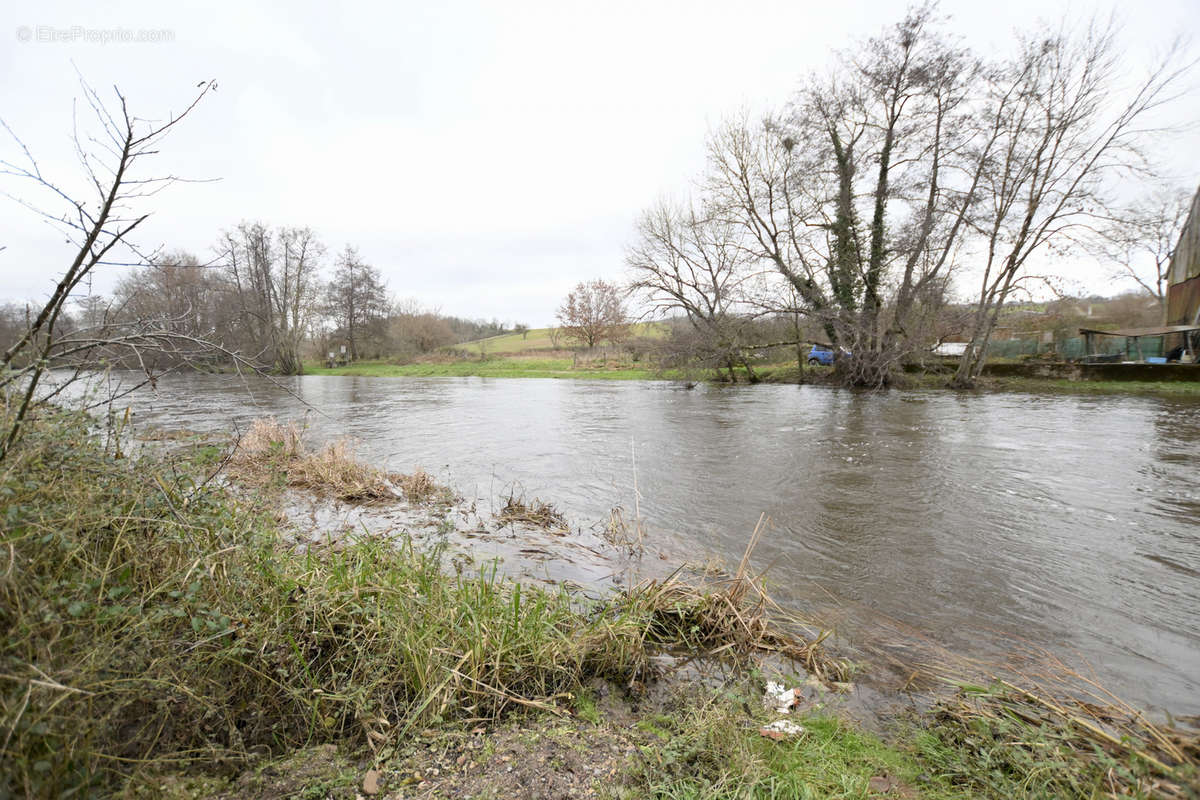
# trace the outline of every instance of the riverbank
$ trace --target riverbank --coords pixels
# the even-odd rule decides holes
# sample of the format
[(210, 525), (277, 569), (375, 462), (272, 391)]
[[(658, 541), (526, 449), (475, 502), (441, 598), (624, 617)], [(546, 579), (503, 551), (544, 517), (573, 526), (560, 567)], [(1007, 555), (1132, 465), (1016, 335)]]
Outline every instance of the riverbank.
[[(728, 383), (726, 375), (712, 370), (661, 372), (647, 368), (613, 362), (579, 366), (569, 358), (508, 357), (499, 356), (481, 360), (447, 360), (398, 365), (380, 361), (363, 361), (331, 369), (316, 363), (305, 364), (305, 374), (396, 378), (418, 377), (548, 378), (553, 379), (673, 381)], [(1116, 380), (1078, 380), (1030, 375), (985, 375), (977, 381), (975, 392), (1041, 393), (1092, 396), (1151, 396), (1169, 398), (1200, 398), (1200, 381)], [(803, 374), (791, 363), (756, 366), (756, 381), (764, 383), (796, 383), (802, 378), (807, 385), (833, 385), (832, 367), (806, 367)], [(959, 391), (948, 388), (949, 372), (914, 372), (904, 374), (904, 389)], [(739, 370), (741, 379), (750, 382), (744, 370)]]
[[(1, 652), (4, 792), (16, 796), (50, 796), (67, 789), (127, 796), (327, 797), (384, 796), (646, 797), (845, 796), (948, 797), (1089, 796), (1108, 787), (1192, 787), (1198, 748), (1169, 729), (1117, 728), (1120, 709), (1105, 709), (1105, 728), (1129, 737), (1110, 742), (1087, 735), (1085, 711), (1064, 699), (1038, 703), (1013, 688), (965, 687), (925, 714), (893, 718), (881, 735), (865, 731), (848, 704), (854, 686), (819, 641), (767, 613), (769, 602), (747, 565), (697, 586), (678, 580), (643, 584), (594, 600), (561, 587), (539, 588), (447, 562), (443, 549), (363, 529), (332, 542), (297, 541), (278, 502), (287, 487), (353, 503), (400, 504), (443, 520), (447, 494), (427, 479), (386, 473), (357, 461), (343, 444), (313, 450), (288, 426), (255, 426), (235, 454), (223, 439), (181, 436), (139, 453), (121, 436), (96, 438), (86, 418), (63, 413), (39, 419), (0, 472), (8, 562), (0, 592), (0, 615), (8, 632)], [(767, 678), (799, 690), (785, 714), (762, 705)], [(759, 731), (778, 719), (799, 724), (803, 732), (772, 739)]]
[(481, 359), (455, 360), (444, 359), (405, 364), (395, 364), (384, 361), (360, 361), (348, 365), (329, 368), (318, 363), (305, 363), (304, 374), (379, 377), (475, 377), (498, 378), (558, 378), (620, 380), (671, 380), (679, 378), (671, 374), (663, 375), (647, 368), (602, 362), (586, 366), (579, 366), (570, 358), (557, 358), (514, 356)]

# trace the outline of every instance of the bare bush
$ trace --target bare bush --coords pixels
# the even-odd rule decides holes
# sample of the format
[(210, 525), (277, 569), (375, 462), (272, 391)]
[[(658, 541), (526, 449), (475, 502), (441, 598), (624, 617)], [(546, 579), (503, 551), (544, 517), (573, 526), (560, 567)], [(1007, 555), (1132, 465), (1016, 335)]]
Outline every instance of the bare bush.
[(621, 342), (628, 334), (630, 327), (629, 315), (626, 311), (621, 291), (616, 285), (598, 279), (588, 282), (581, 282), (569, 293), (556, 313), (564, 335), (584, 346), (592, 348), (602, 341)]
[[(143, 163), (156, 153), (164, 137), (195, 108), (216, 83), (205, 80), (188, 106), (165, 122), (144, 120), (130, 112), (125, 97), (114, 86), (115, 108), (110, 108), (93, 88), (81, 81), (82, 91), (97, 130), (93, 135), (75, 133), (75, 151), (94, 197), (75, 197), (44, 172), (30, 150), (6, 122), (1, 122), (20, 155), (0, 159), (0, 174), (30, 190), (30, 197), (7, 192), (8, 196), (58, 228), (73, 246), (74, 254), (51, 294), (0, 357), (0, 388), (5, 406), (5, 431), (0, 439), (0, 461), (8, 454), (31, 410), (54, 398), (96, 358), (118, 352), (144, 366), (147, 383), (155, 379), (145, 362), (145, 353), (169, 349), (181, 360), (211, 349), (208, 342), (151, 319), (113, 328), (102, 310), (97, 323), (64, 335), (68, 306), (98, 266), (108, 264), (152, 264), (155, 254), (145, 254), (131, 238), (150, 214), (141, 208), (145, 200), (180, 179), (171, 175), (156, 177), (144, 174)], [(52, 364), (64, 361), (75, 367), (74, 374), (43, 389), (41, 381)]]

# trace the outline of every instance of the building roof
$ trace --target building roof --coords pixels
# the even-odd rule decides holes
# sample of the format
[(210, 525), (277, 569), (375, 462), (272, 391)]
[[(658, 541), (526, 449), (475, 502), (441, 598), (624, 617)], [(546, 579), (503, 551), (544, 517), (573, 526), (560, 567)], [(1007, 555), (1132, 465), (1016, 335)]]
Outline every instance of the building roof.
[(1165, 326), (1111, 330), (1103, 330), (1079, 328), (1080, 334), (1092, 334), (1122, 337), (1142, 337), (1157, 336), (1188, 332), (1200, 330), (1200, 325), (1169, 325)]

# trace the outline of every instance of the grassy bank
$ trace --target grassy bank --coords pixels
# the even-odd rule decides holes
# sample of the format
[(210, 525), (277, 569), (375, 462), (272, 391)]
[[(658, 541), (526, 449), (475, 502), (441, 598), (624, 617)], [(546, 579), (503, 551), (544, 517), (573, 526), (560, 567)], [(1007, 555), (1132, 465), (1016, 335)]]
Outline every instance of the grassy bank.
[[(360, 361), (351, 365), (329, 368), (314, 362), (305, 365), (305, 374), (380, 377), (458, 377), (592, 379), (611, 380), (727, 381), (725, 374), (707, 369), (686, 374), (676, 371), (663, 372), (633, 364), (575, 366), (570, 358), (543, 358), (532, 356), (499, 356), (483, 359), (442, 360), (399, 365), (381, 361)], [(977, 381), (974, 391), (1095, 396), (1148, 396), (1185, 399), (1200, 398), (1200, 382), (1170, 381), (1084, 381), (1031, 377), (985, 377)], [(790, 362), (756, 366), (756, 382), (794, 384), (800, 381), (816, 385), (832, 385), (832, 368), (807, 366), (802, 373)], [(940, 373), (909, 373), (904, 376), (904, 388), (953, 391), (947, 387), (949, 375)], [(744, 369), (738, 369), (739, 380), (749, 384), (749, 377)]]
[[(718, 648), (737, 653), (764, 632), (741, 628), (756, 615), (736, 612), (743, 599), (726, 591), (703, 594), (656, 585), (597, 604), (561, 591), (512, 584), (486, 568), (476, 576), (445, 572), (438, 552), (419, 552), (405, 539), (378, 539), (365, 532), (343, 548), (299, 551), (279, 528), (271, 498), (289, 484), (347, 499), (383, 500), (390, 485), (416, 502), (403, 478), (355, 464), (337, 447), (308, 452), (284, 426), (260, 426), (246, 438), (247, 452), (229, 459), (213, 444), (130, 457), (88, 433), (91, 421), (80, 415), (53, 412), (29, 427), (21, 447), (4, 462), (0, 479), (7, 560), (0, 585), (0, 709), (3, 713), (0, 796), (51, 796), (67, 790), (102, 794), (163, 770), (237, 771), (255, 761), (328, 741), (361, 755), (403, 742), (424, 725), (452, 720), (493, 721), (516, 709), (556, 712), (589, 677), (626, 684), (646, 676), (649, 654), (662, 647)], [(234, 476), (266, 492), (231, 491), (216, 475), (226, 463)]]
[[(769, 604), (745, 568), (702, 588), (671, 581), (644, 584), (596, 602), (562, 590), (516, 584), (487, 569), (471, 575), (446, 568), (437, 550), (421, 552), (403, 537), (383, 539), (365, 532), (338, 547), (298, 548), (280, 525), (275, 501), (285, 485), (348, 500), (418, 504), (447, 499), (424, 478), (392, 475), (357, 462), (339, 445), (310, 450), (287, 425), (256, 425), (232, 458), (223, 444), (183, 441), (140, 454), (123, 452), (81, 415), (48, 412), (31, 425), (21, 445), (0, 466), (3, 529), (0, 574), (0, 796), (353, 797), (375, 791), (390, 797), (562, 797), (568, 773), (575, 796), (611, 798), (879, 797), (1092, 797), (1115, 787), (1141, 796), (1192, 797), (1200, 740), (1104, 716), (1112, 741), (1088, 733), (1084, 707), (1040, 704), (1014, 691), (982, 692), (897, 727), (886, 742), (829, 713), (846, 667), (764, 610)], [(809, 696), (791, 717), (805, 732), (774, 741), (759, 732), (776, 715), (764, 708), (756, 652), (787, 656)], [(649, 693), (664, 658), (718, 653), (738, 670), (718, 685), (685, 679), (669, 692)]]
[(652, 380), (665, 378), (652, 370), (633, 366), (623, 367), (604, 366), (574, 367), (571, 358), (508, 357), (496, 357), (483, 360), (443, 360), (404, 364), (394, 364), (383, 361), (360, 361), (350, 365), (330, 368), (316, 362), (305, 365), (305, 374), (383, 377), (476, 377), (499, 378), (571, 378), (619, 380)]
[[(1152, 396), (1170, 398), (1200, 398), (1200, 382), (1181, 381), (1089, 380), (1072, 380), (1036, 377), (1000, 377), (984, 376), (978, 379), (975, 391), (984, 392), (1009, 392), (1090, 396)], [(904, 377), (912, 388), (947, 390), (948, 374), (937, 373), (908, 374)]]

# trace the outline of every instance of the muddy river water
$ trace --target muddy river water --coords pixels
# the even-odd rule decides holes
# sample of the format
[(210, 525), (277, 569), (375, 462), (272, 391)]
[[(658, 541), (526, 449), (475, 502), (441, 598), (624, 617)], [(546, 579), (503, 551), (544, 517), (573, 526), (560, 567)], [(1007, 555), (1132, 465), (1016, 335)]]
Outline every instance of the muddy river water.
[(308, 376), (273, 385), (226, 376), (179, 375), (127, 398), (141, 423), (198, 430), (227, 430), (258, 415), (307, 420), (315, 440), (350, 435), (375, 462), (403, 472), (421, 465), (484, 505), (513, 488), (552, 501), (582, 528), (607, 518), (614, 505), (633, 510), (634, 461), (651, 551), (666, 562), (717, 556), (736, 562), (761, 512), (773, 523), (756, 552), (779, 600), (826, 615), (848, 637), (868, 638), (884, 628), (987, 660), (1042, 647), (1137, 702), (1183, 714), (1200, 714), (1200, 403), (1149, 398), (1045, 396), (1025, 394), (958, 395), (939, 392), (864, 394), (826, 388), (783, 386), (685, 388), (673, 383), (495, 379), (400, 379)]

